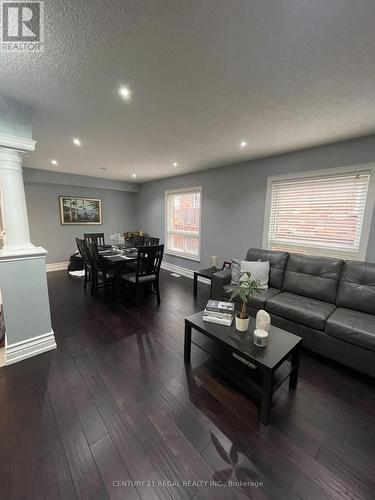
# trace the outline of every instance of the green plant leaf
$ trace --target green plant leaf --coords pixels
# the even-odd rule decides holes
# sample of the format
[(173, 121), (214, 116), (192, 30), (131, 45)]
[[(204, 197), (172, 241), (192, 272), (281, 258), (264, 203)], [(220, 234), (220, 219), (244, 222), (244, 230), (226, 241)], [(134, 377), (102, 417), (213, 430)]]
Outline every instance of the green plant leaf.
[(241, 277), (237, 285), (231, 288), (229, 291), (231, 294), (229, 301), (233, 301), (234, 298), (238, 297), (244, 303), (248, 304), (248, 298), (253, 297), (254, 291), (259, 291), (261, 284), (258, 280), (251, 279), (251, 272), (244, 272)]

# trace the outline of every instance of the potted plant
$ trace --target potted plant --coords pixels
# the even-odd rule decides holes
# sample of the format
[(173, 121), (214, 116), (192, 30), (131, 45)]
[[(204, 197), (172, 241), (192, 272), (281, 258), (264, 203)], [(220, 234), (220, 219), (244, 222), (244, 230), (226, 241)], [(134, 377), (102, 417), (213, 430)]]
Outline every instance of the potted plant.
[(242, 274), (242, 275), (237, 285), (230, 290), (231, 294), (230, 301), (237, 297), (239, 297), (242, 303), (241, 311), (235, 315), (236, 329), (240, 331), (244, 332), (248, 330), (249, 322), (249, 316), (246, 311), (248, 300), (249, 297), (253, 298), (254, 293), (260, 289), (261, 283), (257, 280), (251, 279), (251, 272), (246, 272)]

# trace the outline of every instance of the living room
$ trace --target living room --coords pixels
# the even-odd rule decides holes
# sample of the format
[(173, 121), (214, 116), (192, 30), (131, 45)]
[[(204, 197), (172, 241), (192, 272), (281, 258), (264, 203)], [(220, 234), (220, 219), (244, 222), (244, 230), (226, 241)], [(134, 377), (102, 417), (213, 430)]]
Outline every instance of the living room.
[(0, 432), (2, 447), (0, 497), (18, 499), (93, 498), (241, 498), (284, 499), (373, 498), (375, 453), (375, 322), (375, 186), (374, 33), (375, 5), (369, 2), (270, 0), (199, 1), (55, 2), (2, 2), (0, 105), (0, 338)]

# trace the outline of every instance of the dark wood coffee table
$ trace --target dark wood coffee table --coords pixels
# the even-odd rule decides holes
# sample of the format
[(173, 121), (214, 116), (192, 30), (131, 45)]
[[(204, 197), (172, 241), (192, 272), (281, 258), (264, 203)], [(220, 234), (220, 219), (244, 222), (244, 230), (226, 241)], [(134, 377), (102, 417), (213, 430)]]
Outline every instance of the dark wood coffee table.
[[(272, 404), (272, 397), (275, 391), (289, 378), (289, 389), (295, 389), (297, 385), (299, 364), (299, 357), (302, 338), (276, 327), (272, 326), (269, 331), (268, 346), (264, 348), (255, 346), (252, 340), (252, 333), (255, 328), (255, 318), (250, 318), (249, 332), (245, 333), (239, 332), (235, 329), (235, 320), (231, 327), (210, 323), (203, 321), (203, 311), (185, 318), (184, 361), (190, 364), (191, 350), (191, 344), (193, 343), (220, 361), (225, 363), (225, 375), (233, 380), (238, 386), (258, 396), (261, 401), (260, 418), (263, 424), (268, 425)], [(192, 340), (192, 329), (199, 331), (206, 338), (207, 342), (202, 344)]]

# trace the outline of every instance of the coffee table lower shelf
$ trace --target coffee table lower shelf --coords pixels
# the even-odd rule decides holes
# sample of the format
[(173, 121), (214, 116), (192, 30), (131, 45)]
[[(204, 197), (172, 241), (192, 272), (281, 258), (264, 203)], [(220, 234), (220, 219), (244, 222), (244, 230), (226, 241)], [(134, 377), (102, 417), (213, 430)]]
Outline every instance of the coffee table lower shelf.
[[(263, 387), (263, 376), (261, 370), (254, 365), (254, 367), (249, 366), (249, 362), (237, 355), (230, 355), (226, 350), (218, 348), (216, 345), (209, 343), (202, 345), (192, 340), (191, 343), (203, 350), (214, 358), (222, 366), (218, 369), (224, 376), (232, 381), (236, 385), (247, 392), (261, 396)], [(286, 381), (293, 371), (293, 366), (289, 360), (283, 362), (281, 366), (274, 371), (273, 378), (273, 382), (272, 393), (275, 393), (280, 386)]]
[[(268, 425), (272, 406), (272, 396), (289, 377), (289, 388), (294, 389), (297, 385), (299, 361), (300, 342), (290, 351), (288, 358), (282, 359), (278, 365), (271, 369), (253, 360), (246, 359), (242, 354), (229, 346), (217, 341), (208, 331), (203, 331), (187, 319), (185, 319), (185, 345), (184, 356), (186, 364), (190, 362), (191, 348), (192, 343), (204, 351), (217, 361), (216, 368), (224, 378), (229, 380), (242, 390), (252, 396), (254, 396), (261, 402), (260, 413), (260, 419), (263, 424)], [(201, 337), (204, 342), (199, 342), (194, 338), (197, 336)], [(193, 340), (192, 335), (193, 329), (195, 330)]]

